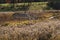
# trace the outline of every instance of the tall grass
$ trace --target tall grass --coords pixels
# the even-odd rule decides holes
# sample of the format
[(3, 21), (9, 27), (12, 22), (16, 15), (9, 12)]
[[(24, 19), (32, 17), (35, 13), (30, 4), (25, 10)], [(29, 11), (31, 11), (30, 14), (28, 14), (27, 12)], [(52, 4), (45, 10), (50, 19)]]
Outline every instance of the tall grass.
[(60, 35), (59, 37), (60, 33), (59, 35), (60, 31), (60, 27), (59, 24), (60, 26), (60, 21), (56, 20), (58, 21), (48, 21), (40, 22), (30, 26), (19, 26), (21, 25), (13, 26), (0, 26), (0, 40), (60, 40)]

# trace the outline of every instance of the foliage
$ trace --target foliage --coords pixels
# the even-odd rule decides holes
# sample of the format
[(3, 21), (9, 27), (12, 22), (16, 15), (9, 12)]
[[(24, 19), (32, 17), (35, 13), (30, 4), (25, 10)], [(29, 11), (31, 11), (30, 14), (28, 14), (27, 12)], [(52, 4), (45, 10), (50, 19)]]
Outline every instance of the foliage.
[(51, 0), (53, 1), (49, 1), (47, 5), (52, 8), (56, 10), (60, 10), (60, 2), (55, 1)]
[(30, 3), (23, 3), (11, 4), (0, 4), (0, 11), (20, 11), (33, 10), (39, 10), (43, 9), (41, 10), (45, 9), (47, 2), (34, 2)]
[(44, 2), (48, 0), (1, 0), (0, 3), (16, 3), (27, 2)]

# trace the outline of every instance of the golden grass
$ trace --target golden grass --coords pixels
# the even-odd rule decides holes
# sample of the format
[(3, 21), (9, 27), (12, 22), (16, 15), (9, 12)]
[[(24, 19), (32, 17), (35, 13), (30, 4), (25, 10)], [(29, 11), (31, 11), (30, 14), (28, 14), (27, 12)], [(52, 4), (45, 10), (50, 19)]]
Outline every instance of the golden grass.
[(14, 20), (16, 21), (6, 21), (0, 24), (2, 26), (6, 26), (4, 25), (8, 26), (12, 26), (23, 25), (32, 25), (36, 23), (42, 21), (40, 20), (30, 20), (20, 21)]

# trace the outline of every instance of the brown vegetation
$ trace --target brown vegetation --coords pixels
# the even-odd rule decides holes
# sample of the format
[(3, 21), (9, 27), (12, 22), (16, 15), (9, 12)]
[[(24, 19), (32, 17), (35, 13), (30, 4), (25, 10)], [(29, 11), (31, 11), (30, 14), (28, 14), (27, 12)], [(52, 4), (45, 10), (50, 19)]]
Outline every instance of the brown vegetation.
[(59, 37), (60, 33), (60, 21), (56, 20), (58, 21), (47, 21), (39, 22), (33, 25), (24, 25), (10, 26), (0, 26), (0, 40), (60, 40), (60, 35)]
[[(60, 21), (59, 20), (56, 20), (56, 18), (59, 19), (60, 16), (59, 16), (60, 14), (58, 13), (57, 12), (55, 13), (55, 12), (50, 13), (50, 12), (46, 12), (44, 13), (44, 12), (40, 12), (40, 13), (37, 12), (37, 13), (34, 13), (34, 12), (27, 12), (27, 14), (24, 14), (24, 15), (30, 15), (30, 17), (28, 17), (28, 19), (25, 20), (23, 17), (24, 20), (23, 20), (22, 19), (20, 20), (21, 17), (20, 15), (23, 14), (24, 12), (11, 12), (9, 13), (9, 12), (5, 12), (6, 13), (2, 12), (0, 13), (0, 17), (1, 19), (0, 19), (1, 21), (0, 21), (0, 40), (60, 40)], [(50, 20), (49, 20), (50, 17), (55, 17)], [(17, 17), (18, 19), (15, 19)], [(55, 19), (55, 20), (52, 20), (52, 19)], [(43, 21), (40, 21), (40, 20), (43, 20)], [(13, 16), (14, 14), (15, 16)], [(32, 19), (30, 19), (32, 17)], [(19, 20), (18, 22), (17, 20)], [(17, 17), (17, 16), (19, 16)], [(16, 17), (14, 18), (14, 17)], [(15, 15), (16, 14), (16, 15)], [(18, 14), (18, 15), (17, 14)], [(17, 16), (16, 16), (17, 15)], [(25, 17), (25, 16), (24, 16)], [(2, 18), (1, 17), (2, 17)], [(18, 18), (19, 17), (19, 18)], [(47, 19), (47, 20), (46, 20)], [(21, 20), (22, 20), (22, 21)]]

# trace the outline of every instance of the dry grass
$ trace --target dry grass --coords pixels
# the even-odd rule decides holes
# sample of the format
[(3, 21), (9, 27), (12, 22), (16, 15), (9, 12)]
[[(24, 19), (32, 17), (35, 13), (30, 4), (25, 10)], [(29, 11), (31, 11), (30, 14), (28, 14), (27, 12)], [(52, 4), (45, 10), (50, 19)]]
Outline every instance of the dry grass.
[(47, 21), (39, 22), (33, 25), (23, 25), (11, 26), (7, 27), (9, 26), (0, 26), (0, 40), (60, 40), (60, 35), (59, 37), (60, 33), (60, 21), (58, 20), (56, 21)]
[[(12, 13), (6, 14), (2, 13), (4, 14), (0, 14), (0, 17), (3, 17), (2, 21), (4, 22), (0, 22), (0, 40), (60, 40), (60, 20), (47, 20), (47, 21), (44, 19), (48, 18), (47, 19), (51, 17), (52, 16), (54, 15), (51, 13), (47, 14), (49, 13), (44, 14), (46, 13), (38, 13), (36, 14), (32, 13), (32, 15), (35, 15), (33, 16), (40, 18), (37, 20), (25, 20), (23, 21), (11, 20), (12, 19), (12, 15), (15, 13), (10, 14)], [(8, 20), (8, 21), (4, 19), (7, 18)], [(45, 21), (42, 21), (40, 20), (44, 20)], [(13, 17), (13, 19), (14, 19), (14, 18)]]

